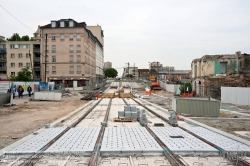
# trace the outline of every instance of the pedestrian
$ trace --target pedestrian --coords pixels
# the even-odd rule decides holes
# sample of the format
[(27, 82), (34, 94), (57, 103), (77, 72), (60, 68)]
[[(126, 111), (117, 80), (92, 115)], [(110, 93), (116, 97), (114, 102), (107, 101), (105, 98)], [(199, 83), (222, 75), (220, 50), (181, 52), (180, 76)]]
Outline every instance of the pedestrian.
[(32, 88), (31, 89), (30, 84), (27, 89), (29, 96), (30, 97), (31, 96)]
[(23, 94), (24, 90), (22, 86), (21, 87), (21, 98), (23, 98)]
[(17, 90), (18, 94), (19, 99), (21, 96), (21, 86), (19, 85)]
[(13, 100), (15, 97), (16, 88), (14, 87), (13, 87)]

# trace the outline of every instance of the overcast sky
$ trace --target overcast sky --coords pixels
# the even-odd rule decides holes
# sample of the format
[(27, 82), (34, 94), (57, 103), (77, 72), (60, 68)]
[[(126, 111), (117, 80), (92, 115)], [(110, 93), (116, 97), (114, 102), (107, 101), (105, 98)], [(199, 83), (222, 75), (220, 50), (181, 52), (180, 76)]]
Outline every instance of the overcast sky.
[[(202, 57), (203, 55), (224, 54), (232, 54), (238, 51), (245, 53), (250, 53), (250, 0), (87, 0), (24, 0), (20, 1), (14, 0), (0, 0), (0, 35), (9, 37), (14, 33), (19, 33), (21, 36), (26, 35), (32, 36), (38, 25), (46, 25), (52, 20), (58, 20), (64, 18), (72, 18), (79, 22), (85, 22), (89, 25), (101, 25), (104, 32), (104, 61), (111, 61), (114, 68), (118, 69), (119, 75), (127, 62), (140, 68), (148, 68), (148, 62), (158, 61), (165, 66), (173, 66), (177, 69), (190, 69), (191, 63), (193, 59)], [(28, 27), (22, 25), (3, 9), (3, 7)]]

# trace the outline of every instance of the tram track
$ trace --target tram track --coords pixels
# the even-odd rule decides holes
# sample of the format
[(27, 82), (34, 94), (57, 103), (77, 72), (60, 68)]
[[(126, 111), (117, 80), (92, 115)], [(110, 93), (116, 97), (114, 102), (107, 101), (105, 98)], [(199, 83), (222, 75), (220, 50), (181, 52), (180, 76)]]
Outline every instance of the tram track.
[[(250, 163), (247, 161), (243, 159), (238, 157), (239, 156), (235, 156), (231, 154), (222, 148), (203, 138), (192, 132), (187, 130), (184, 128), (180, 126), (177, 127), (183, 130), (197, 138), (206, 143), (217, 149), (220, 153), (221, 154), (227, 154), (224, 157), (228, 159), (230, 161), (236, 163), (237, 166), (250, 166)], [(147, 110), (152, 113), (159, 118), (170, 124), (168, 119), (166, 118), (165, 118), (149, 108), (132, 98), (132, 100), (136, 102), (137, 104), (141, 106)], [(156, 137), (156, 141), (158, 139), (160, 139)], [(148, 125), (147, 128), (149, 128)], [(152, 133), (151, 135), (153, 136)]]
[(48, 143), (44, 146), (36, 153), (28, 158), (29, 159), (23, 160), (25, 161), (21, 163), (20, 166), (33, 166), (40, 158), (40, 157), (43, 153), (45, 151), (60, 138), (67, 132), (72, 128), (76, 126), (98, 105), (102, 100), (101, 98), (97, 103), (96, 103), (87, 111), (76, 121), (69, 127), (65, 127), (67, 128), (64, 130)]

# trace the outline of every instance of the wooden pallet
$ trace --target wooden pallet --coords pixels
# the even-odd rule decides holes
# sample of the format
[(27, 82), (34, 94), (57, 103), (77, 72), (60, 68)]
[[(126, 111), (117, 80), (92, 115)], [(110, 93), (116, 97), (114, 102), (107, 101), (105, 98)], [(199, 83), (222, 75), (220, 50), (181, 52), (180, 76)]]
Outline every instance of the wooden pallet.
[(114, 98), (115, 96), (115, 94), (113, 93), (105, 93), (101, 95), (101, 98)]
[(126, 118), (122, 119), (118, 118), (114, 118), (113, 121), (116, 122), (135, 122), (138, 120), (135, 118)]

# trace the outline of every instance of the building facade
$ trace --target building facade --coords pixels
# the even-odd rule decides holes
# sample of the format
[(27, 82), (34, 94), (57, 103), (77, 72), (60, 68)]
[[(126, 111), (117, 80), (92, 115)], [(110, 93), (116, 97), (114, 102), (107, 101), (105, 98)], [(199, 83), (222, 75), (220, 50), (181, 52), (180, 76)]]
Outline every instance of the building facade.
[(128, 67), (124, 68), (124, 70), (122, 76), (124, 78), (128, 76), (128, 75), (132, 75), (134, 77), (138, 78), (138, 67), (134, 67), (136, 66), (132, 67)]
[(109, 62), (104, 62), (104, 67), (105, 69), (112, 68), (112, 62), (107, 61)]
[(7, 79), (7, 69), (6, 65), (7, 67), (6, 51), (6, 42), (5, 37), (1, 36), (0, 37), (0, 79), (3, 80)]
[(36, 59), (34, 58), (36, 54), (34, 51), (35, 49), (40, 47), (40, 41), (8, 41), (7, 43), (6, 41), (7, 55), (6, 53), (7, 67), (7, 75), (8, 77), (13, 76), (17, 76), (17, 74), (21, 69), (25, 67), (29, 67), (30, 71), (35, 73), (37, 74), (33, 74), (34, 76), (34, 80), (40, 81), (40, 71), (39, 69), (35, 72), (32, 70), (35, 64), (34, 63), (35, 60), (39, 61), (40, 54), (39, 57)]
[(149, 76), (150, 78), (149, 69), (138, 69), (138, 77), (142, 79), (146, 79), (146, 80), (150, 79)]
[(250, 54), (242, 54), (239, 51), (234, 54), (214, 55), (206, 55), (200, 58), (193, 60), (191, 64), (191, 72), (192, 86), (194, 90), (198, 96), (210, 96), (216, 98), (220, 98), (220, 90), (221, 86), (244, 87), (249, 86), (250, 76)]
[[(77, 22), (72, 19), (62, 19), (55, 21), (51, 21), (51, 23), (44, 26), (39, 27), (38, 32), (41, 37), (41, 70), (45, 71), (45, 62), (46, 64), (46, 76), (44, 71), (42, 73), (42, 80), (53, 81), (57, 84), (64, 83), (66, 87), (79, 87), (87, 85), (92, 85), (96, 80), (96, 75), (100, 75), (100, 71), (96, 68), (101, 68), (101, 66), (103, 55), (103, 46), (99, 40), (95, 37), (91, 31), (87, 29), (87, 26), (85, 22)], [(46, 33), (47, 35), (47, 41), (46, 38)]]

